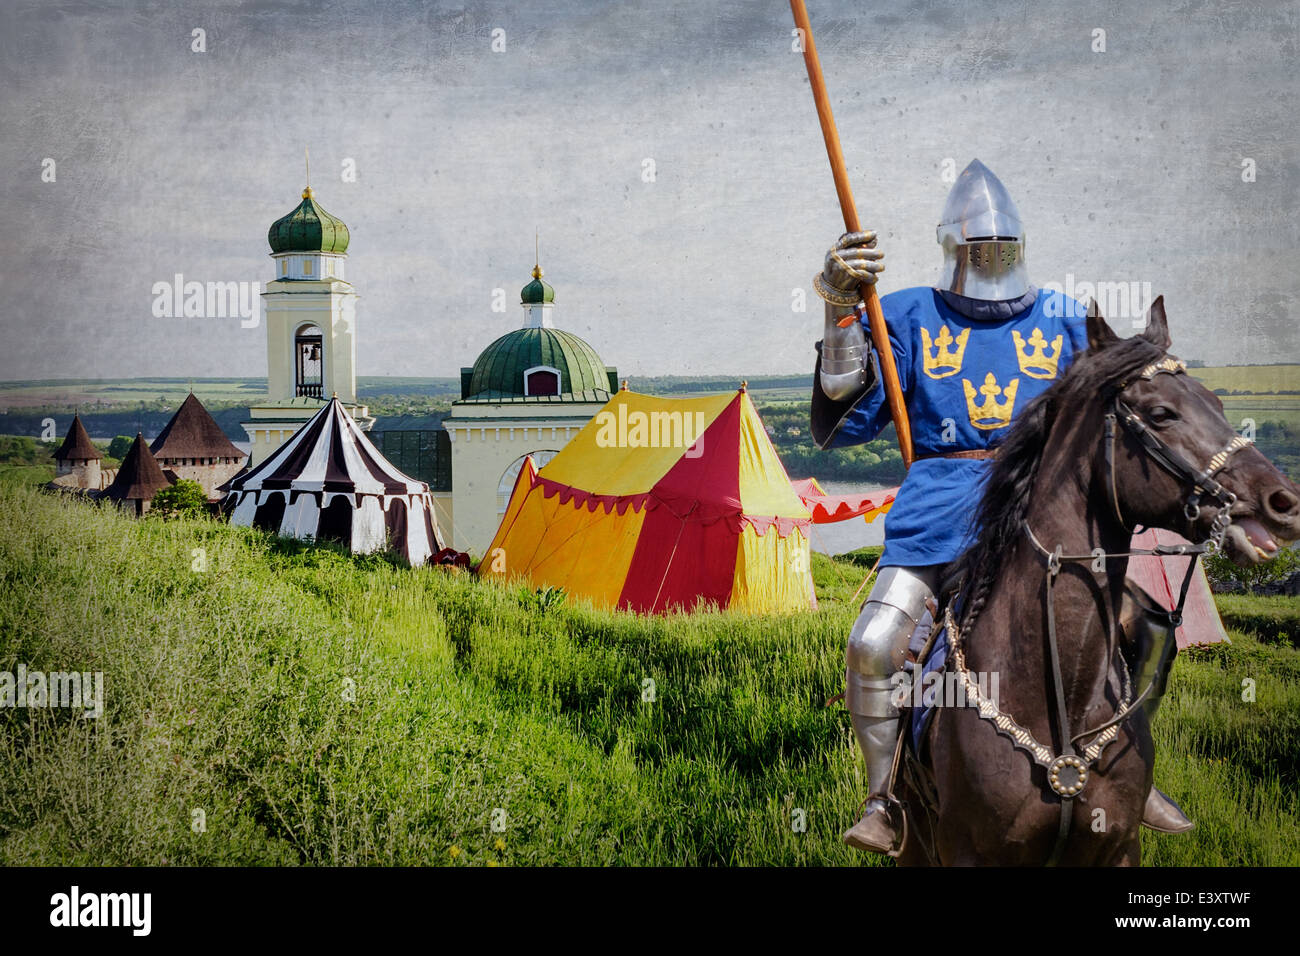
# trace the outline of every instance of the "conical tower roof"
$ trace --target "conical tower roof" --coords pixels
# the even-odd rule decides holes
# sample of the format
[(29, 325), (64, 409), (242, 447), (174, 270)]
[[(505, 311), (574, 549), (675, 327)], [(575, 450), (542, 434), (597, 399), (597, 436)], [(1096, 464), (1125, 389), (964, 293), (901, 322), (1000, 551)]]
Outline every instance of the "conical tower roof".
[(114, 480), (102, 494), (111, 500), (151, 500), (155, 492), (171, 485), (140, 433), (136, 437), (120, 467)]
[(191, 392), (151, 445), (150, 450), (157, 459), (164, 460), (195, 458), (245, 458), (245, 454), (229, 440), (204, 406)]
[(82, 461), (102, 459), (103, 455), (93, 444), (78, 415), (74, 415), (74, 419), (60, 448), (55, 452), (54, 457), (60, 461)]
[(254, 468), (234, 478), (229, 484), (230, 493), (270, 490), (319, 491), (352, 495), (404, 495), (428, 493), (428, 484), (402, 473), (381, 454), (335, 396), (298, 430), (287, 442)]

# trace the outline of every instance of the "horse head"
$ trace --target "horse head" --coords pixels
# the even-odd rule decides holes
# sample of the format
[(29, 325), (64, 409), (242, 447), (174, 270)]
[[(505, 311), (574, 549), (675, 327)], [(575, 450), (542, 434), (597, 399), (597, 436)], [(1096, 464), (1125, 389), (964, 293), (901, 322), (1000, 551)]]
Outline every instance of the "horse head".
[(1242, 566), (1272, 559), (1283, 545), (1300, 538), (1300, 489), (1227, 422), (1221, 401), (1167, 352), (1171, 342), (1162, 296), (1151, 304), (1145, 330), (1137, 337), (1152, 348), (1116, 336), (1093, 302), (1088, 309), (1089, 363), (1101, 363), (1120, 350), (1132, 353), (1123, 374), (1105, 385), (1101, 395), (1107, 404), (1107, 441), (1111, 444), (1093, 480), (1102, 487), (1118, 519), (1128, 526), (1139, 524), (1173, 530), (1194, 541), (1214, 540), (1231, 560)]

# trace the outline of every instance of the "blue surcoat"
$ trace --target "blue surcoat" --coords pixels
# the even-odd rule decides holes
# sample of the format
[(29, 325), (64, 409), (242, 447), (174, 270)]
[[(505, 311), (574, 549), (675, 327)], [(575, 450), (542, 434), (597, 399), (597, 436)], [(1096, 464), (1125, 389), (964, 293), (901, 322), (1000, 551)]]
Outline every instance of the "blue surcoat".
[[(915, 459), (885, 521), (885, 551), (880, 566), (915, 566), (946, 563), (957, 558), (973, 539), (972, 519), (991, 460), (933, 457), (960, 450), (986, 449), (998, 443), (1020, 410), (1047, 389), (1087, 345), (1084, 306), (1058, 292), (1040, 290), (1033, 307), (1007, 319), (970, 319), (951, 309), (934, 288), (918, 287), (898, 291), (880, 298), (910, 419)], [(879, 380), (844, 417), (827, 448), (841, 447), (871, 441), (891, 421), (883, 386)]]

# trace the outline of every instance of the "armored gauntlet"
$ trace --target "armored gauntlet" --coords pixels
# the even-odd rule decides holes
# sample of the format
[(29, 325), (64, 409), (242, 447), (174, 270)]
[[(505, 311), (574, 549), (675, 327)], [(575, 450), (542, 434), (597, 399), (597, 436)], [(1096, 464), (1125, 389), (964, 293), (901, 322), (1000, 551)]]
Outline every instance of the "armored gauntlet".
[(868, 361), (869, 351), (861, 322), (856, 321), (843, 328), (838, 325), (844, 317), (855, 312), (861, 299), (859, 289), (861, 282), (874, 283), (883, 266), (883, 255), (876, 247), (875, 232), (845, 233), (828, 251), (823, 270), (814, 280), (814, 289), (826, 302), (819, 377), (820, 387), (825, 396), (835, 402), (852, 402), (874, 383), (874, 369)]

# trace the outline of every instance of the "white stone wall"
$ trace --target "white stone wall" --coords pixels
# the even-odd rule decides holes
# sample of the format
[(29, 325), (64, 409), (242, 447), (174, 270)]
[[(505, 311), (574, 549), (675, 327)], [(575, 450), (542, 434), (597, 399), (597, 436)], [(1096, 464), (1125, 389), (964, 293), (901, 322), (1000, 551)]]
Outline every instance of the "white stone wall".
[(587, 403), (536, 405), (516, 403), (497, 405), (455, 405), (443, 424), (451, 439), (454, 512), (442, 529), (453, 547), (482, 556), (495, 534), (502, 516), (498, 509), (498, 486), (505, 471), (521, 456), (539, 451), (561, 449), (603, 407), (603, 403)]
[(214, 500), (222, 496), (216, 489), (242, 470), (243, 460), (196, 464), (182, 463), (193, 460), (159, 459), (159, 466), (175, 473), (179, 479), (195, 480), (202, 486), (208, 498)]

